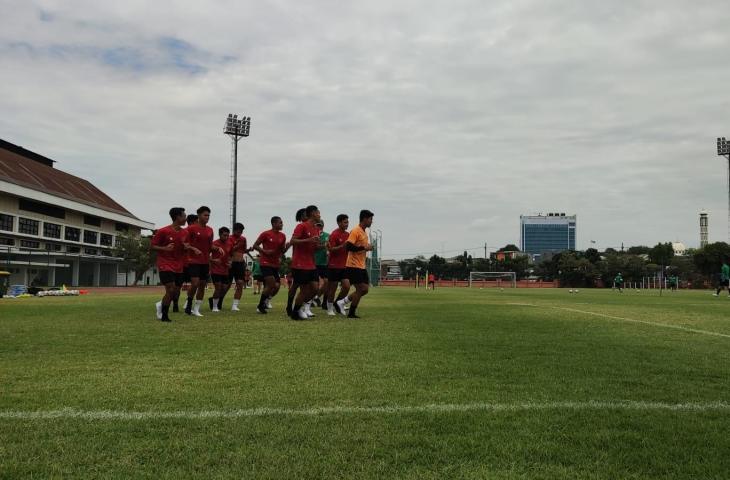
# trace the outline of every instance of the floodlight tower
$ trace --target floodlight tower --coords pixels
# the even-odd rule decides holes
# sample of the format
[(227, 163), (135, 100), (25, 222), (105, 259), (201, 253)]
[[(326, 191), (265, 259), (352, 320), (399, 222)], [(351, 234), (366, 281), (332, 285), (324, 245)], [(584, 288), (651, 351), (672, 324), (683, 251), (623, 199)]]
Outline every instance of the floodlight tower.
[(718, 156), (727, 156), (728, 160), (728, 238), (730, 241), (730, 145), (727, 141), (725, 137), (717, 137), (717, 152)]
[(231, 229), (236, 222), (237, 194), (237, 149), (238, 142), (241, 138), (249, 136), (250, 130), (251, 117), (247, 117), (243, 116), (239, 119), (237, 115), (232, 114), (228, 114), (224, 127), (224, 134), (228, 135), (232, 140), (233, 148), (232, 164), (231, 169), (232, 182), (231, 186), (232, 190), (231, 197)]

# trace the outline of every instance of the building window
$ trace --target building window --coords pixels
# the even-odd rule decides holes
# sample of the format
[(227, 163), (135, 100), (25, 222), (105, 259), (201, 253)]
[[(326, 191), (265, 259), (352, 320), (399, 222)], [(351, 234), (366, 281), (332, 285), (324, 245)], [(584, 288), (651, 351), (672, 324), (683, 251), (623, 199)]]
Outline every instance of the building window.
[(102, 250), (101, 253), (103, 256), (112, 257), (113, 255), (113, 254), (111, 250)]
[(13, 232), (13, 229), (14, 217), (10, 215), (4, 214), (0, 214), (0, 230), (9, 231)]
[(61, 244), (53, 243), (46, 242), (45, 247), (46, 251), (53, 251), (58, 252), (62, 250), (62, 246)]
[(84, 230), (83, 241), (84, 243), (91, 244), (97, 244), (98, 234), (98, 233), (94, 231)]
[(22, 248), (35, 249), (39, 249), (40, 247), (40, 241), (22, 240), (20, 241), (20, 245)]
[(101, 233), (100, 236), (100, 245), (105, 246), (109, 246), (110, 248), (113, 244), (113, 239), (112, 235), (108, 234)]
[(19, 217), (19, 233), (23, 234), (34, 235), (38, 235), (40, 222), (36, 220), (26, 219), (28, 218)]
[(84, 223), (88, 225), (99, 227), (101, 227), (101, 219), (98, 217), (93, 216), (89, 215), (84, 215)]
[(5, 237), (0, 237), (0, 245), (7, 246), (13, 246), (16, 244), (15, 243), (14, 239)]
[(97, 249), (91, 248), (85, 248), (84, 251), (85, 254), (90, 255), (97, 255)]
[(63, 219), (65, 219), (65, 210), (62, 208), (21, 198), (19, 201), (19, 208), (22, 210)]
[(64, 236), (65, 240), (72, 241), (76, 241), (76, 242), (80, 241), (80, 229), (66, 226), (65, 229), (65, 234)]
[(56, 224), (47, 222), (44, 222), (44, 237), (50, 238), (61, 239), (61, 225)]
[(120, 232), (127, 232), (129, 229), (129, 225), (123, 223), (117, 222), (116, 223), (116, 230)]
[(76, 246), (68, 246), (67, 248), (67, 252), (70, 253), (80, 253), (80, 247)]

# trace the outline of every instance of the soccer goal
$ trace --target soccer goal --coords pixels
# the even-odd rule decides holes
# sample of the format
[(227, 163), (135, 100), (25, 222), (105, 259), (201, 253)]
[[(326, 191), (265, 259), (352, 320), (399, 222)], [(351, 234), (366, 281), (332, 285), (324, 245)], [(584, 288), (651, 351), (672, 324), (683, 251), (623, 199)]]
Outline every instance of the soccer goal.
[(470, 272), (469, 279), (469, 287), (505, 287), (516, 288), (516, 272)]

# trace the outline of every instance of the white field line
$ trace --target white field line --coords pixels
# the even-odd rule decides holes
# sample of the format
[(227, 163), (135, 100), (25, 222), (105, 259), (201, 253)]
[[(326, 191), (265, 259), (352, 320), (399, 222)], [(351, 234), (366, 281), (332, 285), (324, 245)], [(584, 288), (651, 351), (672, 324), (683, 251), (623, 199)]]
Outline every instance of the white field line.
[(693, 333), (722, 337), (726, 338), (730, 338), (730, 335), (716, 332), (686, 327), (675, 325), (628, 318), (594, 312), (562, 307), (551, 306), (550, 308), (588, 315), (623, 321), (628, 322), (645, 324), (659, 327), (675, 329)]
[(228, 410), (135, 411), (113, 410), (81, 410), (70, 408), (54, 410), (24, 411), (0, 411), (0, 420), (53, 420), (57, 419), (100, 420), (155, 420), (174, 419), (197, 420), (260, 417), (313, 416), (336, 415), (379, 414), (444, 413), (480, 411), (497, 413), (508, 412), (552, 410), (593, 411), (608, 410), (631, 411), (667, 411), (690, 412), (730, 411), (730, 403), (723, 401), (699, 403), (677, 403), (634, 401), (564, 401), (558, 402), (486, 403), (448, 404), (430, 404), (419, 406), (405, 406), (345, 407), (341, 406), (325, 407), (316, 407), (297, 409), (264, 407), (248, 409)]

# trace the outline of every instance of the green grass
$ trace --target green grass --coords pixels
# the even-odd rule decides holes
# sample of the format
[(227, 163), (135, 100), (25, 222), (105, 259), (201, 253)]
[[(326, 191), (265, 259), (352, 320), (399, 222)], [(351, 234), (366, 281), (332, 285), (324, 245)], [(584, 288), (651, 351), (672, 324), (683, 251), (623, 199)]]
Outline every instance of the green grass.
[[(622, 478), (726, 478), (730, 469), (730, 352), (730, 300), (699, 292), (664, 293), (585, 290), (574, 296), (563, 290), (444, 289), (433, 292), (381, 287), (363, 300), (358, 321), (322, 316), (308, 322), (291, 322), (281, 313), (284, 296), (275, 298), (275, 314), (256, 316), (253, 296), (247, 293), (242, 313), (205, 314), (202, 320), (175, 314), (172, 325), (153, 320), (158, 291), (140, 295), (0, 300), (0, 478), (36, 477), (171, 478)], [(9, 417), (8, 412), (50, 412), (68, 408), (90, 418), (61, 414), (56, 418)], [(258, 408), (296, 410), (226, 417), (221, 414)], [(472, 405), (469, 410), (404, 409), (431, 405)], [(155, 418), (154, 412), (181, 412), (177, 418)], [(203, 411), (219, 412), (208, 418), (183, 418)], [(359, 410), (354, 407), (396, 407), (395, 411)], [(676, 404), (697, 404), (698, 408), (668, 408)], [(131, 412), (142, 412), (145, 418), (123, 418)], [(307, 409), (333, 407), (333, 411), (313, 413)], [(115, 412), (116, 417), (103, 419), (104, 411)]]

